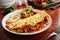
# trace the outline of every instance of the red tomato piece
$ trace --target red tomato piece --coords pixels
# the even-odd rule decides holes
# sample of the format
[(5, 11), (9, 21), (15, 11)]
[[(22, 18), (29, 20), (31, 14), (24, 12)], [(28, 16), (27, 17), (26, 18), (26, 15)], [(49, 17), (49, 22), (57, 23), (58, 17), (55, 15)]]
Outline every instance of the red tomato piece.
[(36, 30), (40, 30), (40, 27), (37, 27)]
[(29, 30), (29, 32), (33, 32), (33, 30)]
[(40, 24), (36, 24), (36, 27), (40, 27)]
[(45, 2), (45, 0), (38, 0), (41, 2), (39, 3)]
[(24, 30), (28, 28), (28, 25), (25, 25), (19, 28), (22, 30)]
[(23, 12), (23, 17), (26, 18), (30, 16), (30, 14), (24, 13)]
[(44, 0), (33, 0), (36, 2), (40, 2), (41, 3), (46, 1)]
[(39, 30), (40, 28), (40, 24), (36, 24), (36, 30)]
[(44, 21), (46, 21), (45, 25), (46, 24), (48, 24), (49, 18), (47, 15), (44, 19)]

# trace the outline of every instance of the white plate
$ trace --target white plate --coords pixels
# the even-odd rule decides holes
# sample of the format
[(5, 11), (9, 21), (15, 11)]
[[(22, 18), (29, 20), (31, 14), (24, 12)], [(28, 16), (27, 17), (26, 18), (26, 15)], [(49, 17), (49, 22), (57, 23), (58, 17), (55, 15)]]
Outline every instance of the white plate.
[(29, 33), (19, 33), (13, 32), (7, 29), (6, 26), (6, 22), (8, 19), (8, 18), (17, 13), (20, 13), (23, 9), (19, 10), (17, 10), (12, 12), (8, 14), (3, 18), (2, 23), (3, 28), (9, 32), (20, 35), (30, 35), (37, 34), (43, 32), (49, 28), (52, 23), (52, 20), (49, 14), (47, 15), (50, 17), (50, 21), (49, 21), (48, 25), (41, 30), (35, 32)]

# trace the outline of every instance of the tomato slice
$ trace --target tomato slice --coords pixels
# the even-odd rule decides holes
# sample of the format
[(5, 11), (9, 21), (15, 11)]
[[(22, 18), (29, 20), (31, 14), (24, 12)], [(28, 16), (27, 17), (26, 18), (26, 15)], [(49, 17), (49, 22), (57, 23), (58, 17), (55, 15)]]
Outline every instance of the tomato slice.
[(39, 3), (45, 2), (45, 0), (38, 0), (41, 2)]
[(30, 14), (24, 13), (23, 14), (23, 18), (26, 18), (30, 16)]
[(29, 30), (29, 32), (32, 32), (32, 30)]
[(36, 30), (40, 30), (40, 27), (37, 27)]
[(40, 2), (41, 3), (46, 1), (44, 0), (35, 0), (35, 2)]
[(40, 30), (40, 24), (36, 24), (36, 30)]
[(28, 28), (28, 25), (23, 25), (23, 26), (19, 28), (22, 30), (24, 30)]

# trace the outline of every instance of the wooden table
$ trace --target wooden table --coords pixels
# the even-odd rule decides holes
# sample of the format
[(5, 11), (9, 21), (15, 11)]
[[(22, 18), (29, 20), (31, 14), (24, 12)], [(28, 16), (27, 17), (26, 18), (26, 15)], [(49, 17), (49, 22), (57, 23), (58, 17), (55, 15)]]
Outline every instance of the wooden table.
[(58, 26), (58, 24), (59, 20), (58, 22), (59, 14), (59, 10), (60, 8), (56, 8), (55, 10), (45, 10), (50, 16), (51, 14), (52, 20), (52, 26), (51, 24), (50, 28), (43, 32), (35, 35), (26, 36), (18, 35), (13, 34), (8, 32), (2, 28), (1, 23), (2, 20), (5, 15), (6, 14), (0, 14), (0, 40), (45, 40), (45, 38), (47, 38), (50, 34), (56, 30)]

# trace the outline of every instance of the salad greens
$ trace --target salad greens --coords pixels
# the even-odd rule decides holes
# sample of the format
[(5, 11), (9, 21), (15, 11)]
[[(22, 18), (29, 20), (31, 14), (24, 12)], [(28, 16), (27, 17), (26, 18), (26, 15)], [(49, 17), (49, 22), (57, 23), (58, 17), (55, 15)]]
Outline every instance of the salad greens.
[(14, 7), (10, 6), (12, 7), (6, 8), (4, 9), (4, 13), (8, 14), (9, 13), (13, 11)]

